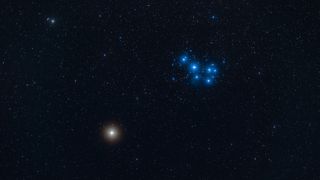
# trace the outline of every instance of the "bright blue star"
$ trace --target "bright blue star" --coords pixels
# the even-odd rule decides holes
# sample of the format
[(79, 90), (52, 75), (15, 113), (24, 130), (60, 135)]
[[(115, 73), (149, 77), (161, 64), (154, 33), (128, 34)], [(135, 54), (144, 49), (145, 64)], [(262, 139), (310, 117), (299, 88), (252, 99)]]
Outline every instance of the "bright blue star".
[(190, 66), (191, 72), (197, 72), (199, 68), (199, 66), (195, 63), (191, 63)]

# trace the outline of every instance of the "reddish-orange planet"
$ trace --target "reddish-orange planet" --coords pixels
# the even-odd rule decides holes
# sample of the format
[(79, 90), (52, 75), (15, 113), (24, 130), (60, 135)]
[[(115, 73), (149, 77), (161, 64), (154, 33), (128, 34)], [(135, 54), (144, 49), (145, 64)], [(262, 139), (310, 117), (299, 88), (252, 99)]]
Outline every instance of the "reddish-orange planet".
[(102, 129), (102, 135), (106, 142), (111, 143), (115, 143), (119, 142), (122, 138), (123, 134), (121, 126), (115, 123), (111, 123), (104, 125)]

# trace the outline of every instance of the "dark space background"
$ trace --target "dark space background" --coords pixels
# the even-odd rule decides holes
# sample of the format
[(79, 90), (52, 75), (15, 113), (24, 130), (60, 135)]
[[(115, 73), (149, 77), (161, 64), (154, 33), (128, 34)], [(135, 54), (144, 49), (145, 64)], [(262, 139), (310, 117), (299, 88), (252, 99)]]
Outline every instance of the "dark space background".
[[(0, 179), (187, 179), (212, 180), (216, 179), (281, 180), (320, 180), (319, 102), (320, 96), (319, 60), (320, 54), (319, 42), (320, 12), (318, 1), (253, 1), (245, 0), (233, 1), (227, 0), (205, 1), (127, 1), (104, 0), (76, 1), (56, 0), (31, 1), (2, 0), (0, 4), (0, 107)], [(172, 81), (173, 74), (183, 75), (176, 67), (172, 67), (172, 62), (189, 48), (197, 55), (222, 56), (226, 59), (226, 65), (220, 68), (218, 82), (212, 87), (197, 87), (180, 78), (176, 81)], [(124, 138), (117, 144), (108, 144), (101, 137), (101, 127), (110, 120), (122, 125)]]

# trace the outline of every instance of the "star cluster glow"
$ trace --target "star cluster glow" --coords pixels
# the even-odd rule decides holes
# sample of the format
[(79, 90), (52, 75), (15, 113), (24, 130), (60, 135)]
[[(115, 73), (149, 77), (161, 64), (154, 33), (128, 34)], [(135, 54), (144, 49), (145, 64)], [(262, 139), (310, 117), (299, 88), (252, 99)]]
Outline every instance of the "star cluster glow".
[(182, 68), (186, 74), (186, 79), (188, 79), (194, 84), (198, 84), (206, 86), (209, 86), (214, 85), (219, 74), (219, 72), (218, 68), (216, 64), (207, 59), (202, 61), (199, 59), (197, 59), (193, 56), (189, 55), (185, 53), (178, 58), (178, 67)]

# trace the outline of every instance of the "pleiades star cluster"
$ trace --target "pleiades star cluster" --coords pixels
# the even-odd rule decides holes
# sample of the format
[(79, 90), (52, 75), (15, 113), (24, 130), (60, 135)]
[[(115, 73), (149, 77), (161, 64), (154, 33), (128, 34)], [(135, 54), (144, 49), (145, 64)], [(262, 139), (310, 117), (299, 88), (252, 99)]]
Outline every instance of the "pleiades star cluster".
[(78, 0), (0, 0), (0, 180), (299, 180), (320, 180), (320, 153), (320, 106), (319, 65), (320, 19), (319, 2), (315, 0), (280, 0), (276, 1), (226, 0)]
[[(202, 60), (197, 59), (194, 55), (191, 55), (192, 51), (193, 50), (189, 50), (189, 53), (184, 53), (178, 58), (178, 62), (174, 62), (172, 66), (176, 66), (184, 71), (185, 75), (183, 79), (187, 79), (190, 83), (191, 84), (199, 86), (208, 87), (215, 85), (219, 76), (219, 68), (217, 64), (213, 61), (209, 59), (200, 59)], [(221, 62), (225, 63), (225, 60), (221, 61)]]

